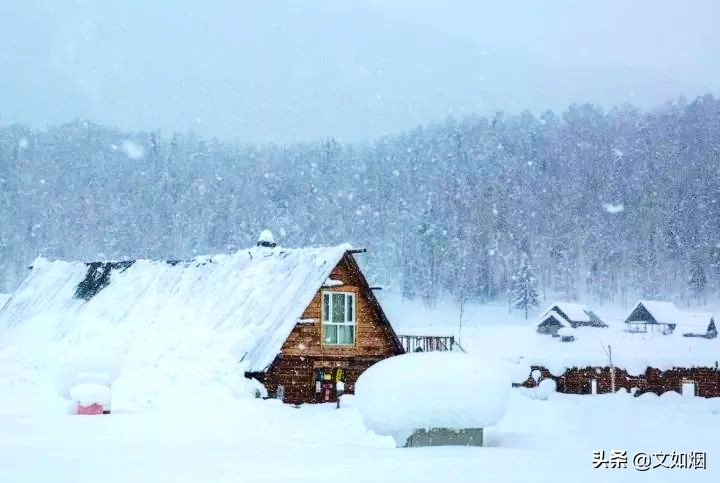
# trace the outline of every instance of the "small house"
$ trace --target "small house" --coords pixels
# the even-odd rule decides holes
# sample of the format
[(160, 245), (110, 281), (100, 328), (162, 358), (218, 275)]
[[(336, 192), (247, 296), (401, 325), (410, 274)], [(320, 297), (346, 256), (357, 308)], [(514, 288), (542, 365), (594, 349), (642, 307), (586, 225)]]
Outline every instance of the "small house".
[(659, 332), (665, 334), (672, 333), (679, 324), (686, 320), (686, 316), (671, 302), (659, 301), (650, 301), (642, 300), (638, 302), (625, 321), (628, 332)]
[[(336, 401), (342, 391), (353, 392), (355, 382), (361, 373), (376, 362), (404, 352), (402, 345), (355, 259), (356, 254), (364, 251), (345, 245), (328, 247), (289, 249), (277, 246), (270, 232), (263, 232), (257, 246), (232, 253), (168, 261), (134, 260), (118, 262), (75, 262), (35, 260), (27, 278), (0, 311), (0, 327), (12, 327), (27, 324), (43, 324), (37, 330), (57, 339), (72, 338), (94, 348), (107, 340), (107, 334), (116, 334), (114, 345), (137, 363), (127, 370), (151, 372), (167, 361), (164, 371), (158, 377), (191, 363), (197, 368), (191, 374), (239, 374), (263, 383), (269, 396), (294, 404)], [(178, 378), (187, 382), (189, 375), (178, 374)]]
[(564, 328), (591, 327), (608, 327), (598, 316), (585, 305), (572, 303), (560, 302), (554, 304), (546, 310), (540, 318), (537, 328), (537, 332), (543, 334), (550, 334), (557, 337), (558, 330)]

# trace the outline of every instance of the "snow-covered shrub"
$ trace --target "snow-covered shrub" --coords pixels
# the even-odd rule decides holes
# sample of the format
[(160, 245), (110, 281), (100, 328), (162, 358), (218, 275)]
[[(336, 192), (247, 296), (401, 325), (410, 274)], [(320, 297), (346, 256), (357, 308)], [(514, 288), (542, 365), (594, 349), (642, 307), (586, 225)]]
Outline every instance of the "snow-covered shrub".
[(661, 398), (666, 399), (679, 399), (683, 397), (678, 393), (679, 392), (674, 391), (664, 391), (660, 396)]
[(451, 429), (480, 428), (495, 424), (503, 415), (509, 398), (511, 386), (509, 370), (506, 366), (485, 362), (463, 353), (435, 352), (405, 354), (387, 359), (372, 366), (360, 376), (355, 387), (355, 403), (367, 427), (378, 434), (393, 436), (397, 445), (402, 447), (410, 434), (421, 428), (447, 428)]
[(555, 393), (557, 386), (555, 380), (551, 379), (544, 379), (540, 381), (537, 390), (537, 399), (544, 400), (549, 399), (552, 394)]
[(658, 395), (655, 393), (651, 391), (648, 391), (641, 393), (638, 397), (644, 400), (651, 400), (653, 401), (658, 399)]
[(541, 376), (541, 371), (537, 369), (536, 369), (531, 372), (531, 376), (536, 383), (540, 380)]

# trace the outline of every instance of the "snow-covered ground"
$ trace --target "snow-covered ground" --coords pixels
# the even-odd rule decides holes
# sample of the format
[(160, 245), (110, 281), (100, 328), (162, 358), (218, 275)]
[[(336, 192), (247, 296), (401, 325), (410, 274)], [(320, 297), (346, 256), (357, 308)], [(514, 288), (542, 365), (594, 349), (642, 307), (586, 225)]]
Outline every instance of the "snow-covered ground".
[[(456, 482), (560, 482), (669, 481), (717, 482), (720, 475), (720, 440), (717, 436), (720, 423), (718, 401), (675, 397), (633, 397), (626, 395), (577, 396), (556, 395), (547, 401), (533, 400), (513, 389), (508, 412), (497, 426), (486, 431), (486, 448), (459, 447), (398, 449), (391, 438), (378, 436), (368, 431), (354, 407), (337, 410), (331, 405), (309, 406), (296, 409), (271, 401), (240, 401), (221, 408), (177, 406), (177, 410), (161, 413), (124, 413), (121, 408), (110, 416), (78, 416), (26, 413), (0, 414), (0, 479), (3, 483), (50, 481), (63, 482), (190, 481), (366, 482), (375, 481)], [(655, 468), (641, 473), (632, 467), (632, 456), (638, 452), (673, 452), (707, 452), (707, 469)], [(592, 468), (593, 451), (627, 450), (628, 468)]]
[[(339, 410), (330, 405), (293, 408), (274, 401), (251, 400), (228, 384), (230, 368), (204, 367), (201, 359), (158, 359), (165, 369), (148, 382), (121, 376), (112, 393), (112, 414), (104, 416), (69, 416), (67, 402), (61, 398), (62, 371), (48, 359), (28, 351), (28, 347), (47, 348), (30, 342), (46, 338), (27, 329), (0, 340), (0, 482), (70, 481), (75, 482), (174, 481), (340, 481), (344, 482), (385, 481), (510, 481), (555, 482), (673, 481), (714, 482), (720, 478), (720, 399), (683, 398), (674, 393), (659, 397), (649, 394), (636, 398), (626, 394), (587, 396), (553, 394), (547, 401), (532, 398), (532, 390), (512, 389), (507, 411), (497, 425), (485, 431), (486, 448), (461, 447), (397, 449), (392, 437), (376, 435), (365, 426), (352, 397), (346, 399), (347, 407)], [(469, 352), (496, 357), (516, 351), (515, 337), (527, 333), (526, 343), (538, 338), (560, 349), (560, 342), (534, 333), (534, 323), (502, 306), (468, 306), (461, 340)], [(420, 303), (402, 301), (390, 294), (384, 295), (385, 308), (399, 333), (457, 334), (457, 306), (447, 302), (430, 311)], [(633, 469), (632, 458), (636, 452), (674, 452), (706, 452), (708, 469), (655, 468), (642, 472)], [(608, 458), (612, 450), (627, 450), (629, 467), (592, 469), (593, 452), (603, 450)], [(436, 381), (433, 389), (452, 397), (453, 388)], [(614, 315), (609, 310), (597, 310), (600, 316), (622, 317), (622, 308)], [(190, 382), (203, 381), (202, 387)]]
[[(607, 328), (582, 327), (577, 329), (568, 329), (575, 337), (575, 342), (563, 343), (558, 338), (536, 333), (537, 318), (547, 307), (534, 311), (526, 321), (522, 312), (499, 304), (479, 305), (468, 304), (464, 311), (461, 329), (459, 307), (451, 301), (441, 301), (432, 310), (421, 302), (404, 300), (395, 293), (384, 293), (382, 301), (395, 330), (401, 334), (452, 335), (460, 338), (461, 345), (467, 351), (487, 358), (547, 367), (553, 373), (559, 375), (568, 367), (603, 366), (609, 365), (607, 348), (611, 347), (614, 364), (633, 374), (643, 373), (648, 366), (664, 369), (675, 367), (715, 367), (720, 359), (720, 338), (710, 339), (683, 336), (684, 332), (704, 333), (707, 325), (679, 325), (673, 334), (665, 335), (658, 333), (636, 334), (626, 332), (624, 321), (633, 307), (604, 306), (590, 307), (608, 324)], [(709, 305), (692, 309), (713, 313), (718, 321), (719, 306)]]

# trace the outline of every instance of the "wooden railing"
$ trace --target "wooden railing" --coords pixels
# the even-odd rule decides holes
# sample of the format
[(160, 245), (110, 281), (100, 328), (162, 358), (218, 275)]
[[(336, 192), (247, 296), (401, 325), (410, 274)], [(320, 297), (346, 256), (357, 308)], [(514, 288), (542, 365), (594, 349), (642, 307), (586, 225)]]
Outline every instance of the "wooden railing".
[(459, 350), (464, 352), (464, 350), (457, 341), (456, 343), (454, 336), (433, 336), (411, 335), (398, 335), (399, 338), (406, 352), (415, 352), (448, 351)]

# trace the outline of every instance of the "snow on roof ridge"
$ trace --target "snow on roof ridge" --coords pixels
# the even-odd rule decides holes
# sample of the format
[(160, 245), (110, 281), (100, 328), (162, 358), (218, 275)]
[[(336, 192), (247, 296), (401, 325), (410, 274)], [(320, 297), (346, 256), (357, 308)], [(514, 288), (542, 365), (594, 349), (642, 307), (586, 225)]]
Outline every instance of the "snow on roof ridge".
[(306, 251), (310, 250), (315, 251), (337, 249), (343, 248), (346, 252), (354, 250), (354, 246), (347, 242), (335, 245), (329, 245), (298, 247), (283, 247), (277, 246), (273, 248), (252, 246), (239, 249), (233, 252), (225, 253), (221, 252), (212, 254), (197, 255), (191, 258), (181, 259), (142, 258), (114, 259), (100, 259), (88, 261), (61, 259), (59, 258), (51, 259), (41, 256), (36, 257), (29, 266), (34, 269), (39, 268), (49, 264), (60, 263), (68, 264), (77, 263), (85, 264), (98, 263), (106, 263), (111, 264), (133, 262), (170, 263), (182, 263), (203, 262), (240, 254), (249, 252), (252, 253), (260, 252), (265, 254), (272, 253)]
[(564, 317), (554, 310), (548, 310), (544, 315), (540, 317), (539, 322), (539, 324), (541, 324), (550, 317), (552, 316), (556, 318), (559, 322), (563, 323), (563, 325), (568, 324), (569, 326), (569, 321)]
[(545, 314), (551, 311), (554, 307), (558, 307), (561, 311), (567, 315), (567, 317), (562, 317), (559, 313), (558, 315), (569, 322), (571, 321), (580, 322), (588, 322), (591, 320), (588, 314), (589, 310), (588, 305), (570, 302), (554, 302), (548, 307), (544, 313)]

